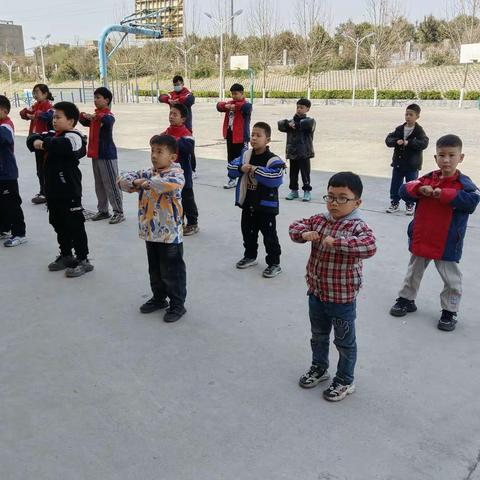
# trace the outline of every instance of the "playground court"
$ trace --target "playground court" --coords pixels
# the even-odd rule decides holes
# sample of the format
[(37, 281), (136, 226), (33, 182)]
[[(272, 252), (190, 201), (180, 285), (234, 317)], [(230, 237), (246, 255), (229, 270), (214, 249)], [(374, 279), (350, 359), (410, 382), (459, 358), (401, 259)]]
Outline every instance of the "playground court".
[[(382, 213), (388, 201), (389, 150), (382, 144), (386, 134), (402, 121), (403, 108), (313, 107), (312, 114), (317, 120), (315, 170), (312, 176), (314, 200), (311, 204), (281, 201), (278, 225), (284, 273), (271, 280), (262, 279), (263, 250), (260, 246), (259, 265), (242, 272), (233, 265), (241, 257), (240, 210), (233, 205), (233, 192), (220, 188), (225, 179), (224, 146), (220, 139), (220, 117), (211, 103), (196, 105), (194, 121), (200, 175), (195, 187), (200, 213), (200, 234), (184, 239), (188, 279), (187, 315), (176, 324), (166, 325), (159, 314), (141, 315), (137, 308), (149, 295), (145, 247), (137, 236), (135, 195), (125, 195), (126, 223), (86, 223), (94, 271), (78, 279), (67, 279), (60, 273), (48, 272), (46, 266), (56, 254), (56, 240), (45, 209), (29, 202), (37, 187), (32, 156), (24, 146), (26, 124), (12, 111), (17, 130), (17, 155), (29, 243), (13, 249), (0, 248), (2, 316), (1, 360), (0, 458), (1, 480), (293, 480), (480, 480), (480, 420), (478, 281), (480, 219), (478, 211), (471, 218), (462, 261), (465, 294), (457, 330), (450, 334), (436, 330), (441, 282), (433, 267), (426, 273), (418, 301), (419, 312), (401, 319), (388, 315), (407, 267), (406, 216)], [(337, 405), (322, 400), (320, 388), (304, 391), (296, 383), (310, 362), (308, 322), (304, 273), (309, 247), (291, 243), (287, 231), (290, 221), (325, 210), (321, 201), (330, 172), (347, 169), (361, 173), (365, 185), (363, 216), (377, 234), (378, 254), (365, 262), (364, 287), (358, 296), (358, 335), (357, 392)], [(167, 109), (162, 105), (116, 106), (116, 135), (121, 169), (139, 169), (149, 165), (148, 138), (167, 126)], [(456, 132), (465, 140), (466, 161), (462, 169), (479, 183), (477, 110), (430, 109), (420, 120), (432, 140), (445, 133)], [(255, 106), (253, 121), (275, 122), (294, 113), (294, 105)], [(85, 208), (94, 210), (95, 202), (90, 161), (82, 159)], [(283, 153), (284, 137), (274, 130), (272, 150)], [(433, 141), (425, 156), (425, 171), (433, 168)], [(334, 370), (337, 357), (333, 349), (330, 370)]]

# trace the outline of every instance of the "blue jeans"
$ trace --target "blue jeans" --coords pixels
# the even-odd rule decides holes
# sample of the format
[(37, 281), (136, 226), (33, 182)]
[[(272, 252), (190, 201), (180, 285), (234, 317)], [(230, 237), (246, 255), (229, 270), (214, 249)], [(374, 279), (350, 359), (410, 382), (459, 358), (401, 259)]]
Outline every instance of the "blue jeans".
[(393, 167), (391, 183), (390, 192), (390, 197), (391, 201), (395, 203), (399, 203), (400, 201), (399, 191), (404, 181), (407, 182), (412, 181), (418, 178), (418, 170), (409, 170), (407, 171), (399, 168)]
[(311, 325), (312, 339), (311, 337), (312, 359), (312, 364), (316, 365), (323, 369), (329, 368), (329, 354), (330, 334), (333, 325), (334, 335), (334, 343), (339, 354), (339, 358), (336, 375), (334, 380), (344, 385), (351, 384), (354, 379), (354, 370), (356, 362), (357, 350), (355, 331), (356, 302), (341, 304), (322, 301), (312, 293), (309, 297), (309, 314)]

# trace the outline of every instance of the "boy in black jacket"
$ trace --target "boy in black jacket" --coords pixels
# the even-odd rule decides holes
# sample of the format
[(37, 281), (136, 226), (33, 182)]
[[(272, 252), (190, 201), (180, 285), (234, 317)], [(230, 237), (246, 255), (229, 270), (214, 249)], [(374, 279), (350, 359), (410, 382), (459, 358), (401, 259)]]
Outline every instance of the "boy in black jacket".
[(278, 122), (278, 127), (279, 131), (287, 133), (286, 158), (290, 160), (290, 192), (285, 199), (292, 200), (298, 198), (298, 174), (301, 173), (304, 193), (303, 197), (303, 201), (307, 202), (311, 200), (310, 169), (310, 158), (314, 157), (313, 139), (316, 123), (314, 119), (306, 116), (311, 107), (311, 103), (308, 99), (302, 98), (297, 101), (296, 115), (290, 120), (286, 119)]
[(228, 163), (228, 176), (233, 180), (239, 179), (236, 188), (236, 205), (242, 209), (241, 226), (244, 248), (244, 257), (235, 264), (237, 268), (244, 269), (257, 264), (258, 238), (258, 232), (262, 233), (265, 247), (267, 268), (263, 272), (263, 277), (272, 278), (281, 273), (280, 261), (281, 249), (276, 229), (276, 217), (279, 211), (278, 189), (282, 183), (285, 166), (285, 162), (269, 150), (268, 144), (271, 140), (271, 128), (266, 122), (257, 122), (253, 127), (250, 141), (252, 149), (246, 150), (236, 159)]
[[(404, 182), (412, 181), (418, 178), (418, 173), (422, 166), (423, 158), (423, 151), (428, 147), (429, 139), (426, 135), (422, 127), (417, 123), (421, 110), (417, 104), (412, 104), (406, 107), (405, 118), (405, 123), (397, 127), (394, 132), (390, 133), (385, 140), (387, 146), (394, 149), (391, 167), (393, 167), (390, 192), (391, 205), (386, 210), (387, 213), (396, 213), (399, 209), (400, 198), (399, 191)], [(414, 203), (406, 203), (406, 215), (412, 216), (414, 212)]]
[[(72, 102), (60, 102), (54, 105), (53, 125), (55, 132), (30, 135), (27, 140), (27, 146), (31, 151), (42, 150), (46, 151), (45, 176), (45, 190), (49, 214), (49, 220), (56, 232), (61, 254), (55, 260), (47, 266), (50, 271), (58, 271), (66, 269), (66, 277), (77, 277), (93, 270), (93, 266), (88, 260), (88, 242), (84, 224), (83, 208), (81, 204), (82, 190), (81, 180), (82, 176), (79, 167), (79, 160), (86, 155), (86, 137), (74, 129), (79, 119), (80, 114), (78, 109)], [(72, 255), (72, 246), (75, 251), (76, 259)]]

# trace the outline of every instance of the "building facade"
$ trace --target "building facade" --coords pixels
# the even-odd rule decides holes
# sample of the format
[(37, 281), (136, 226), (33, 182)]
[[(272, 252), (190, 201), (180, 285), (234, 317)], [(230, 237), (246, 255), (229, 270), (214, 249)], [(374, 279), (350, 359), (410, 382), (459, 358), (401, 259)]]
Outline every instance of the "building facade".
[(8, 53), (15, 55), (24, 55), (25, 53), (23, 35), (23, 31), (22, 26), (13, 24), (14, 21), (0, 20), (0, 55)]
[(164, 9), (157, 18), (153, 18), (147, 19), (142, 22), (146, 25), (161, 25), (164, 29), (164, 38), (178, 38), (184, 36), (184, 0), (135, 0), (135, 12), (138, 14), (143, 11), (148, 10), (153, 10)]

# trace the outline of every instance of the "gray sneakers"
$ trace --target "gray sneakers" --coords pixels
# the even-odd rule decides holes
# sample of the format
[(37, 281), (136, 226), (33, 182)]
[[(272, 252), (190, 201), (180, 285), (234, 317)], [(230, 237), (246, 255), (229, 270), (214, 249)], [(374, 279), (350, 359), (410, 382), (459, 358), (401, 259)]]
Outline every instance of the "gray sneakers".
[(236, 263), (236, 268), (241, 269), (245, 269), (249, 267), (254, 266), (258, 264), (258, 261), (255, 259), (244, 257)]
[(110, 219), (109, 222), (109, 224), (117, 224), (122, 222), (125, 221), (125, 217), (123, 214), (119, 213), (114, 213)]
[(321, 382), (328, 380), (330, 376), (327, 370), (321, 368), (316, 365), (312, 365), (309, 370), (305, 374), (300, 377), (299, 382), (299, 386), (303, 388), (312, 388), (317, 386)]
[(81, 276), (88, 272), (92, 271), (95, 267), (90, 263), (88, 259), (77, 262), (79, 263), (74, 267), (67, 268), (66, 273), (65, 272), (66, 277), (73, 278)]
[(282, 271), (280, 265), (270, 265), (262, 272), (263, 277), (267, 278), (271, 278), (275, 277), (281, 273)]

